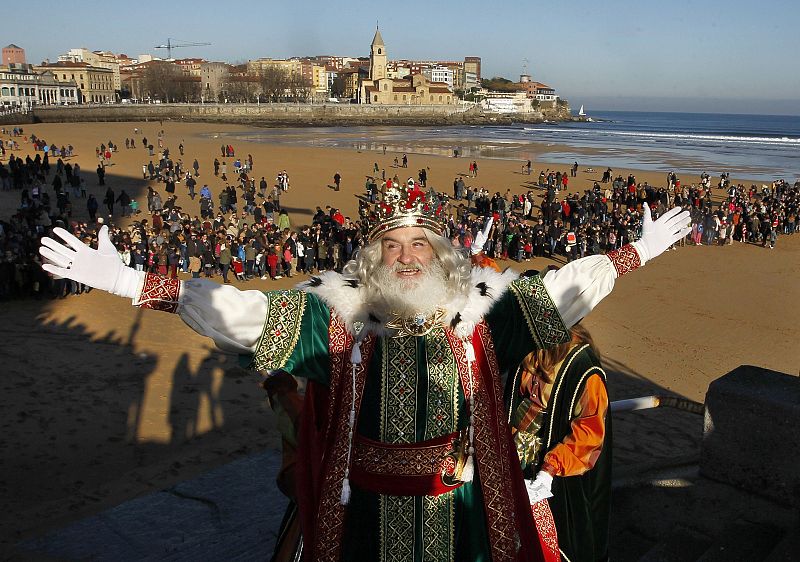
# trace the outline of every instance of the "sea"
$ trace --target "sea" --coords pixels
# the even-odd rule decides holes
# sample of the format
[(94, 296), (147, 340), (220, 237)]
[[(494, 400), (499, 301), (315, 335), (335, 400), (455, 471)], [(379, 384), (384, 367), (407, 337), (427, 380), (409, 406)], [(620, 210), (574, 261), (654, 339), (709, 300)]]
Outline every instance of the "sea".
[(543, 142), (566, 145), (577, 150), (550, 151), (547, 161), (554, 162), (575, 159), (587, 148), (597, 149), (599, 153), (584, 158), (582, 165), (605, 165), (615, 168), (633, 168), (658, 171), (707, 172), (716, 175), (722, 172), (730, 172), (732, 176), (767, 181), (782, 178), (792, 182), (800, 176), (800, 116), (654, 112), (597, 111), (587, 113), (591, 121), (522, 127), (525, 132), (534, 135)]
[(350, 148), (362, 151), (381, 151), (385, 145), (387, 153), (422, 153), (452, 156), (455, 149), (465, 158), (496, 158), (512, 160), (532, 160), (566, 166), (578, 161), (580, 167), (601, 170), (611, 167), (615, 173), (631, 169), (677, 173), (692, 176), (706, 172), (715, 177), (728, 172), (732, 177), (766, 182), (781, 178), (791, 182), (800, 180), (800, 116), (614, 111), (588, 110), (584, 121), (484, 126), (422, 127), (395, 126), (270, 129), (235, 134), (253, 141), (310, 146)]

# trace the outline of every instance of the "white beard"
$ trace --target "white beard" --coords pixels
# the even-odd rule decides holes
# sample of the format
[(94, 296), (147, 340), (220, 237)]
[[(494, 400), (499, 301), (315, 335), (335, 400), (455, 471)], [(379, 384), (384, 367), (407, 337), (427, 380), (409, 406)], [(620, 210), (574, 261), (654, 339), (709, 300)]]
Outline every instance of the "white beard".
[(452, 296), (447, 284), (447, 275), (441, 263), (434, 259), (427, 267), (417, 266), (421, 269), (422, 274), (413, 278), (404, 278), (396, 274), (397, 271), (414, 267), (397, 263), (393, 266), (387, 266), (383, 265), (376, 270), (374, 282), (377, 289), (368, 300), (371, 307), (383, 318), (395, 314), (407, 318), (419, 313), (428, 316), (435, 312), (437, 308), (444, 306)]

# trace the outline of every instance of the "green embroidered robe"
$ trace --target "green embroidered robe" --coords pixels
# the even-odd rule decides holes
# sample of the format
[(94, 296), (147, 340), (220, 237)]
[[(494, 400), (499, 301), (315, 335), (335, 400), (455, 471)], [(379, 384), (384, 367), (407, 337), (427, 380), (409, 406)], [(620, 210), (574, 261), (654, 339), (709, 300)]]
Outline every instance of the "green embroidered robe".
[[(450, 311), (447, 328), (439, 327), (424, 336), (391, 337), (378, 335), (366, 360), (366, 377), (357, 422), (357, 434), (384, 443), (416, 443), (452, 433), (469, 426), (469, 409), (451, 342), (460, 322), (472, 326), (484, 320), (497, 357), (490, 369), (500, 379), (534, 348), (568, 341), (569, 334), (539, 277), (501, 282), (496, 283), (477, 283), (465, 313)], [(342, 560), (426, 561), (431, 560), (492, 560), (492, 547), (479, 471), (476, 466), (475, 478), (453, 491), (436, 496), (399, 496), (370, 493), (355, 487), (345, 515), (340, 556)], [(269, 310), (263, 333), (251, 361), (258, 370), (281, 369), (327, 387), (330, 382), (332, 358), (330, 329), (332, 313), (340, 315), (336, 297), (321, 298), (311, 285), (307, 291), (268, 292)], [(365, 332), (381, 330), (380, 324), (366, 322)], [(343, 298), (341, 308), (347, 315), (352, 308)], [(327, 282), (335, 282), (342, 277), (327, 276)], [(336, 295), (347, 294), (347, 284)], [(473, 335), (469, 328), (460, 337)]]

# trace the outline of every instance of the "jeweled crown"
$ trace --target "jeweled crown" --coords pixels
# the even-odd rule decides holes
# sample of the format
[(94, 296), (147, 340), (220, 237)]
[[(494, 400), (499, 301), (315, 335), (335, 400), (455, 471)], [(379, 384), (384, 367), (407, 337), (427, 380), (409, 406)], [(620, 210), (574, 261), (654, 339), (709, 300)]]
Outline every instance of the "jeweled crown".
[(432, 189), (428, 191), (422, 191), (418, 185), (409, 181), (409, 185), (400, 185), (389, 181), (381, 199), (369, 213), (368, 219), (369, 231), (369, 242), (373, 242), (386, 232), (393, 229), (403, 227), (421, 227), (430, 230), (439, 235), (443, 235), (446, 224), (446, 199)]

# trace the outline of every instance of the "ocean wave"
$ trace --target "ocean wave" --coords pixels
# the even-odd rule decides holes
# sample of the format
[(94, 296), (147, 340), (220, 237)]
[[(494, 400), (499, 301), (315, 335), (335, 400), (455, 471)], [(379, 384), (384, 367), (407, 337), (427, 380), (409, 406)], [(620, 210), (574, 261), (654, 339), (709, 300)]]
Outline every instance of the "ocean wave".
[(620, 131), (605, 129), (592, 129), (591, 131), (574, 129), (557, 130), (550, 128), (526, 127), (524, 131), (540, 132), (555, 136), (563, 135), (573, 137), (579, 136), (585, 138), (589, 137), (604, 136), (630, 137), (646, 139), (658, 139), (692, 141), (714, 143), (728, 143), (732, 142), (737, 143), (793, 146), (800, 147), (800, 138), (783, 136), (779, 137), (747, 136), (717, 134), (675, 133), (636, 131)]

